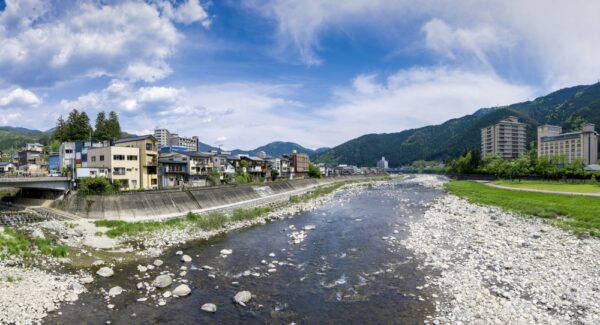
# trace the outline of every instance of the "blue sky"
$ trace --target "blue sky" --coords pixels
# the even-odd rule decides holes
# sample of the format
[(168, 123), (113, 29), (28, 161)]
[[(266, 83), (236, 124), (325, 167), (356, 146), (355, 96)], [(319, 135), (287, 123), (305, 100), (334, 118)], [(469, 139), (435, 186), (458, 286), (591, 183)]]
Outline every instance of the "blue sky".
[(334, 146), (363, 134), (391, 132), (433, 124), (474, 112), (478, 108), (509, 104), (530, 99), (563, 87), (595, 82), (599, 79), (600, 22), (594, 13), (600, 12), (600, 3), (595, 1), (475, 1), (331, 0), (290, 0), (200, 1), (196, 0), (98, 1), (0, 0), (0, 124), (40, 129), (51, 128), (60, 114), (65, 115), (74, 108), (86, 111), (93, 120), (100, 110), (119, 112), (124, 130), (145, 134), (158, 125), (186, 135), (198, 135), (203, 142), (223, 145), (227, 148), (252, 148), (274, 140), (294, 141), (308, 147)]

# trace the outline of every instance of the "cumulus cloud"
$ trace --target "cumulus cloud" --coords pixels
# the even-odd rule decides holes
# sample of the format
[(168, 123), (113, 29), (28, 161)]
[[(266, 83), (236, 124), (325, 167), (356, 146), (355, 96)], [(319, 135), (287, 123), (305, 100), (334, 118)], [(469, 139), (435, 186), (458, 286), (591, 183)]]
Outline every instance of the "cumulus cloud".
[(0, 107), (14, 106), (17, 107), (37, 107), (42, 101), (38, 96), (29, 90), (20, 88), (16, 88), (7, 92), (3, 96), (0, 91)]
[(189, 24), (199, 22), (207, 25), (209, 20), (206, 13), (197, 1), (189, 0), (173, 8), (169, 2), (157, 0), (151, 3), (140, 1), (125, 1), (112, 4), (103, 4), (96, 2), (77, 2), (67, 10), (60, 10), (51, 7), (51, 3), (40, 0), (8, 0), (4, 11), (0, 13), (0, 76), (5, 82), (27, 86), (45, 86), (82, 77), (117, 76), (121, 78), (151, 82), (162, 79), (172, 72), (168, 60), (174, 53), (177, 45), (183, 37), (174, 24), (179, 23)]

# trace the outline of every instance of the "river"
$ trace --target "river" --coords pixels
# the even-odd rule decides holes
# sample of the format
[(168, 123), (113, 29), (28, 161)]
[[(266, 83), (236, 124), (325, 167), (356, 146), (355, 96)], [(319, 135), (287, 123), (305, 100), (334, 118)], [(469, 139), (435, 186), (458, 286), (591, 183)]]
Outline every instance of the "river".
[[(136, 289), (138, 263), (117, 266), (113, 277), (95, 280), (89, 293), (82, 294), (79, 300), (46, 317), (44, 324), (151, 324), (157, 323), (184, 324), (212, 323), (231, 324), (241, 323), (248, 324), (335, 324), (421, 324), (435, 309), (428, 291), (423, 289), (426, 273), (418, 268), (412, 253), (390, 243), (406, 236), (407, 224), (419, 221), (428, 205), (444, 192), (401, 180), (395, 180), (383, 184), (363, 186), (360, 190), (354, 188), (338, 191), (329, 203), (317, 210), (301, 213), (293, 217), (233, 232), (204, 241), (195, 241), (167, 251), (160, 257), (164, 262), (163, 266), (147, 272), (149, 278), (142, 280), (149, 282), (161, 271), (169, 270), (178, 276), (181, 265), (188, 265), (187, 275), (177, 277), (171, 289), (183, 278), (193, 290), (188, 297), (166, 298), (166, 305), (160, 307), (150, 294), (162, 295), (164, 288), (151, 293)], [(109, 309), (100, 291), (118, 285), (125, 289), (124, 293), (110, 300), (115, 309)], [(231, 298), (241, 290), (249, 290), (254, 295), (246, 307), (235, 304)], [(305, 225), (314, 225), (315, 229), (306, 231), (306, 239), (298, 244), (291, 243), (290, 233), (302, 230)], [(216, 313), (206, 313), (199, 308), (205, 303), (215, 303), (218, 309)], [(192, 263), (182, 263), (176, 253), (179, 249), (193, 258)], [(220, 254), (221, 249), (230, 249), (234, 252), (226, 257)], [(146, 302), (138, 302), (137, 298), (149, 296)], [(268, 268), (275, 268), (275, 272), (269, 273)], [(143, 261), (150, 265), (153, 260)], [(209, 265), (213, 270), (203, 269)]]

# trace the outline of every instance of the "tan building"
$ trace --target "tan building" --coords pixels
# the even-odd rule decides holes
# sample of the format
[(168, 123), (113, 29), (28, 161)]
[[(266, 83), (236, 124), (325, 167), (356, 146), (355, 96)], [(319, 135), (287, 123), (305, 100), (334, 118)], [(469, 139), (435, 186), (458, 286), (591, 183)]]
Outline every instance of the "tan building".
[(294, 174), (294, 178), (303, 178), (308, 176), (309, 167), (310, 161), (308, 155), (303, 153), (299, 153), (295, 152), (290, 156), (289, 155), (290, 166)]
[(526, 124), (518, 122), (518, 118), (510, 115), (509, 117), (494, 124), (481, 129), (481, 155), (484, 156), (488, 154), (495, 153), (506, 159), (512, 159), (517, 157), (521, 154), (526, 152)]
[(595, 130), (594, 124), (584, 124), (582, 131), (562, 133), (562, 128), (559, 126), (545, 125), (538, 127), (538, 157), (545, 156), (564, 156), (569, 164), (573, 162), (580, 157), (586, 165), (592, 164), (596, 164), (598, 160), (598, 134)]
[(140, 149), (136, 147), (124, 147), (110, 146), (112, 147), (92, 148), (88, 149), (88, 168), (104, 168), (108, 169), (108, 177), (111, 181), (119, 180), (122, 184), (122, 188), (132, 190), (140, 188), (141, 184), (140, 175)]
[(139, 178), (141, 182), (138, 186), (147, 189), (153, 189), (158, 188), (158, 177), (157, 173), (158, 165), (158, 154), (157, 141), (155, 137), (151, 135), (142, 136), (120, 139), (115, 141), (114, 145), (118, 147), (124, 147), (139, 148), (140, 152), (139, 169), (140, 176)]

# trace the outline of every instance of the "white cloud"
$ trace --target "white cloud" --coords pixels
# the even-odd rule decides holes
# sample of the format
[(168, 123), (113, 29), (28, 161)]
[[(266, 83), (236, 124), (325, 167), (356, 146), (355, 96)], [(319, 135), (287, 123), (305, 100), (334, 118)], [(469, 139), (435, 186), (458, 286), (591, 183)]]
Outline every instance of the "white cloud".
[(173, 9), (168, 14), (162, 11), (165, 1), (157, 0), (152, 3), (140, 1), (125, 1), (110, 5), (93, 2), (77, 2), (67, 9), (61, 10), (51, 7), (50, 3), (40, 0), (8, 0), (5, 9), (0, 15), (0, 78), (9, 83), (28, 86), (35, 85), (51, 85), (57, 82), (70, 80), (82, 77), (117, 76), (121, 78), (151, 82), (162, 79), (172, 72), (167, 60), (171, 57), (183, 36), (174, 24), (178, 22), (187, 24), (199, 22), (204, 24), (208, 21), (207, 14), (197, 1), (188, 1)]
[(400, 71), (387, 77), (383, 83), (376, 83), (373, 76), (367, 89), (377, 89), (377, 91), (364, 91), (356, 87), (356, 78), (351, 87), (336, 90), (336, 100), (317, 112), (329, 127), (321, 129), (321, 136), (328, 138), (327, 145), (334, 145), (363, 134), (375, 132), (379, 133), (394, 132), (444, 122), (449, 119), (472, 113), (477, 108), (498, 106), (526, 100), (533, 96), (533, 90), (526, 86), (512, 84), (492, 74), (475, 73), (467, 71), (441, 67), (437, 68), (414, 68)]
[[(600, 19), (596, 16), (600, 9), (600, 2), (583, 0), (567, 1), (555, 1), (535, 0), (530, 1), (504, 0), (474, 2), (470, 0), (461, 0), (445, 2), (426, 0), (418, 2), (399, 0), (305, 0), (299, 1), (272, 0), (268, 1), (250, 1), (250, 7), (256, 8), (261, 14), (274, 20), (277, 24), (277, 42), (283, 49), (297, 54), (300, 62), (308, 66), (323, 63), (319, 53), (322, 48), (320, 38), (327, 33), (353, 37), (356, 31), (391, 44), (416, 36), (409, 33), (413, 25), (422, 26), (423, 39), (416, 42), (442, 58), (444, 64), (467, 66), (471, 56), (480, 66), (516, 80), (533, 79), (547, 91), (577, 84), (596, 82), (600, 75), (600, 62), (597, 58), (600, 48), (597, 36), (600, 32)], [(391, 48), (391, 53), (399, 50)]]
[(29, 90), (20, 88), (16, 88), (3, 95), (0, 91), (0, 107), (14, 106), (17, 107), (37, 107), (42, 101), (38, 96)]

